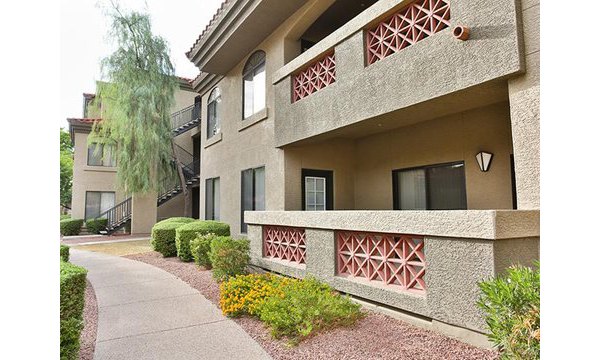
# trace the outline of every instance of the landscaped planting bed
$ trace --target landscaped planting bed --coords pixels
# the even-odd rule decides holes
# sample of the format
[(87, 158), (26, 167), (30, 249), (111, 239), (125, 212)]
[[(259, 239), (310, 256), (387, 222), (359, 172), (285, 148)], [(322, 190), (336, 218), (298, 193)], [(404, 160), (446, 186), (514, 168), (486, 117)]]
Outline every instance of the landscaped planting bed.
[[(480, 349), (431, 331), (425, 330), (387, 316), (364, 309), (366, 315), (356, 321), (355, 325), (340, 327), (320, 332), (303, 340), (296, 346), (289, 347), (289, 339), (283, 338), (278, 340), (273, 338), (269, 330), (257, 317), (243, 316), (232, 318), (275, 359), (425, 359), (498, 359), (497, 351)], [(213, 279), (212, 272), (198, 267), (193, 263), (186, 263), (176, 258), (163, 258), (161, 254), (155, 251), (142, 254), (128, 255), (127, 258), (144, 262), (160, 268), (173, 274), (196, 289), (217, 306), (219, 306), (220, 298), (219, 283)]]

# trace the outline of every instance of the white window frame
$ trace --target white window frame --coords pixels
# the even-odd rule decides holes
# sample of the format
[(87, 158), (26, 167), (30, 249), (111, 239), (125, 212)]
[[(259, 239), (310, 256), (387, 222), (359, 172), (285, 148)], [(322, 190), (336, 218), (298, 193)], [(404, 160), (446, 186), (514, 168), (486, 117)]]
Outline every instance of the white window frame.
[[(306, 211), (325, 211), (327, 207), (327, 178), (325, 177), (305, 176), (304, 180), (305, 182), (305, 199), (304, 199)], [(322, 209), (317, 208), (322, 204), (317, 204), (317, 198), (316, 194), (323, 192), (323, 200)], [(309, 198), (309, 193), (315, 193), (315, 203), (309, 206), (308, 200)], [(309, 179), (313, 179), (315, 184), (314, 189), (309, 189), (308, 184)], [(319, 181), (322, 180), (323, 184), (323, 190), (321, 191), (317, 190), (317, 181)], [(310, 207), (314, 205), (314, 209)]]

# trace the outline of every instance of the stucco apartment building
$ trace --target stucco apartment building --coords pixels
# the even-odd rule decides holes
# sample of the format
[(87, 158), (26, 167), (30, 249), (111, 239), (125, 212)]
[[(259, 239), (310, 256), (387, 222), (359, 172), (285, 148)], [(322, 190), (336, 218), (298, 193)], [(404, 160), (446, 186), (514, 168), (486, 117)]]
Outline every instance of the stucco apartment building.
[[(123, 193), (117, 186), (117, 165), (110, 145), (90, 144), (88, 140), (94, 122), (101, 122), (104, 108), (100, 99), (96, 99), (96, 95), (83, 93), (83, 109), (81, 118), (68, 118), (69, 129), (74, 147), (74, 156), (71, 218), (90, 219), (98, 217), (108, 217), (119, 225), (113, 230), (118, 230), (130, 224), (132, 233), (147, 233), (156, 220), (182, 214), (184, 206), (183, 196), (178, 196), (178, 184), (171, 180), (164, 182), (163, 190), (156, 194), (141, 196)], [(178, 88), (175, 93), (172, 109), (173, 135), (179, 159), (190, 168), (194, 170), (192, 192), (192, 198), (198, 199), (198, 190), (195, 177), (199, 172), (198, 148), (194, 148), (194, 142), (199, 139), (181, 135), (199, 122), (199, 95), (191, 88), (189, 79), (178, 78)], [(197, 206), (194, 206), (195, 217), (199, 216)], [(135, 206), (136, 220), (132, 215)]]
[[(233, 235), (251, 240), (253, 264), (286, 275), (302, 277), (311, 274), (356, 297), (404, 312), (414, 322), (477, 344), (485, 344), (485, 323), (475, 304), (479, 294), (476, 281), (498, 274), (513, 263), (530, 264), (539, 257), (539, 0), (378, 0), (226, 0), (186, 55), (201, 71), (190, 85), (193, 90), (181, 108), (195, 102), (200, 108), (200, 122), (180, 136), (200, 163), (196, 206), (199, 218), (229, 222)], [(137, 228), (142, 230), (166, 213), (161, 207), (170, 205), (173, 214), (178, 211), (176, 198), (156, 208), (156, 195), (152, 195), (133, 202), (132, 232), (138, 216), (147, 220)], [(77, 210), (79, 173), (74, 179), (74, 215)]]

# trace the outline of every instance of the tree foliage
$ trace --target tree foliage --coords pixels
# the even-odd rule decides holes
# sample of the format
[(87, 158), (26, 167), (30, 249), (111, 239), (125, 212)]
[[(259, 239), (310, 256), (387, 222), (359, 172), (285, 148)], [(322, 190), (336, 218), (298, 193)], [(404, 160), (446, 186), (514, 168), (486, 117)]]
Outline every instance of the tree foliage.
[(71, 203), (73, 168), (73, 149), (69, 133), (61, 128), (60, 131), (60, 203), (66, 205)]
[(102, 60), (102, 73), (107, 82), (98, 83), (98, 97), (102, 102), (102, 122), (94, 125), (93, 136), (88, 137), (90, 142), (101, 141), (117, 144), (116, 157), (118, 170), (117, 181), (120, 188), (129, 193), (146, 193), (158, 189), (160, 180), (173, 172), (171, 163), (172, 153), (171, 139), (170, 108), (174, 101), (174, 92), (176, 88), (174, 69), (169, 57), (169, 49), (165, 39), (152, 34), (149, 14), (132, 11), (126, 14), (115, 4), (107, 13), (112, 22), (109, 38), (117, 44), (117, 50)]

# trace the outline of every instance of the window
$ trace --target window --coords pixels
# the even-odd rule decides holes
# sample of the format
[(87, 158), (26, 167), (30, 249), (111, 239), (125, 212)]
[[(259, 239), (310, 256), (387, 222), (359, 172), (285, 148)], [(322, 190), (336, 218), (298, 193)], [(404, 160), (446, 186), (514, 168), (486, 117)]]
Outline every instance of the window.
[(261, 168), (250, 169), (242, 171), (242, 176), (241, 181), (242, 185), (241, 194), (241, 233), (247, 233), (247, 225), (244, 221), (244, 211), (265, 210), (265, 167), (259, 167)]
[(265, 108), (266, 100), (266, 86), (265, 63), (266, 56), (264, 51), (259, 50), (249, 57), (243, 71), (243, 118), (245, 119)]
[(85, 208), (85, 218), (86, 220), (95, 218), (106, 211), (114, 207), (115, 203), (115, 192), (110, 192), (86, 191)]
[(208, 100), (208, 105), (207, 112), (208, 110), (207, 119), (207, 138), (210, 138), (216, 134), (220, 131), (220, 113), (221, 93), (219, 88), (215, 88), (211, 93)]
[(87, 165), (92, 166), (97, 166), (116, 167), (116, 160), (112, 145), (96, 143), (93, 143), (88, 146), (88, 152)]
[(220, 220), (220, 183), (219, 178), (212, 178), (206, 180), (205, 207), (205, 220)]
[(434, 165), (424, 167), (393, 171), (393, 176), (394, 210), (454, 210), (467, 208), (464, 162), (454, 162), (456, 163)]
[(302, 188), (303, 200), (302, 209), (309, 211), (316, 211), (333, 210), (333, 171), (325, 170), (318, 170), (302, 169)]

